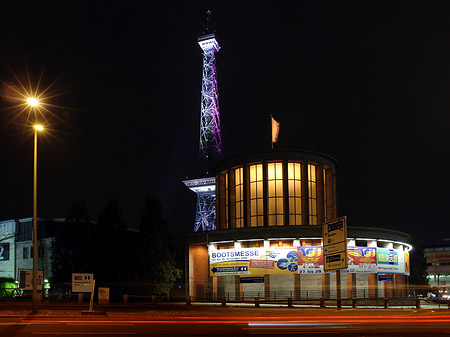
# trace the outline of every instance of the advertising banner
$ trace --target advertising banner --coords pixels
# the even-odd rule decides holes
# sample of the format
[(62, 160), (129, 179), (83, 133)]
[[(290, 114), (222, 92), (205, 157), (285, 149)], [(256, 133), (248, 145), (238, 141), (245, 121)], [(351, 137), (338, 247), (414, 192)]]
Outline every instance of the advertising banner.
[[(377, 248), (373, 247), (352, 247), (350, 245), (347, 249), (347, 254), (348, 268), (341, 270), (341, 273), (373, 273), (377, 272)], [(299, 273), (306, 274), (324, 273), (323, 262), (323, 250), (321, 246), (302, 246), (298, 248), (298, 255)]]
[(347, 247), (348, 273), (376, 273), (377, 269), (377, 251), (376, 247), (351, 247)]
[(323, 265), (323, 250), (322, 246), (297, 246), (298, 260), (298, 272), (301, 274), (309, 274), (322, 273), (324, 272)]
[(403, 251), (399, 251), (394, 249), (382, 248), (377, 248), (377, 267), (378, 273), (392, 273), (405, 274), (405, 255)]
[(294, 248), (283, 248), (274, 247), (270, 248), (244, 248), (236, 249), (214, 250), (209, 250), (210, 270), (210, 276), (237, 275), (254, 275), (277, 274), (294, 274), (298, 272), (297, 257), (297, 250)]
[[(209, 250), (210, 270), (210, 276), (237, 275), (249, 276), (254, 275), (281, 274), (320, 274), (324, 273), (324, 252), (322, 246), (300, 246), (293, 248), (289, 247), (253, 248), (214, 250)], [(359, 247), (347, 246), (347, 252), (348, 268), (341, 270), (341, 273), (392, 273), (410, 275), (410, 261), (409, 253), (401, 250), (371, 247)]]
[(410, 275), (410, 256), (409, 252), (406, 252), (405, 250), (404, 254), (405, 258), (405, 275)]

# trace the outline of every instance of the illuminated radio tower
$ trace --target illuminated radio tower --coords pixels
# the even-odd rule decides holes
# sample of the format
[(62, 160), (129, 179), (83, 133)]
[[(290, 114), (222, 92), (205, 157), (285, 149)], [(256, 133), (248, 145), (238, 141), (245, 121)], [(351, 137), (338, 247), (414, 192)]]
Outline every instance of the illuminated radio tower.
[[(206, 163), (206, 171), (209, 171), (210, 167), (208, 167), (214, 158), (222, 154), (220, 127), (219, 105), (215, 61), (215, 53), (220, 50), (220, 46), (215, 37), (215, 33), (211, 29), (210, 22), (211, 12), (207, 11), (207, 23), (204, 34), (198, 38), (198, 42), (203, 51), (202, 91), (201, 100), (200, 141), (199, 147), (201, 160)], [(216, 230), (215, 224), (216, 214), (215, 205), (216, 201), (215, 186), (215, 177), (202, 178), (184, 181), (185, 185), (197, 194), (197, 202), (196, 217), (193, 231), (197, 232), (201, 227), (203, 231)]]

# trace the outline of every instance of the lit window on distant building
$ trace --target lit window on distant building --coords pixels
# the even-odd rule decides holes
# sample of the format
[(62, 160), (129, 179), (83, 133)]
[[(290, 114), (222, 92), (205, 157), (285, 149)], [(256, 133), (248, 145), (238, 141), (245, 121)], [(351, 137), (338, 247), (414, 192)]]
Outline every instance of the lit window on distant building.
[(289, 225), (302, 225), (302, 218), (301, 195), (301, 163), (288, 163), (288, 176), (289, 210)]
[(275, 163), (268, 163), (267, 167), (268, 169), (268, 226), (284, 226), (284, 214), (283, 191), (283, 165), (280, 161)]
[(309, 216), (309, 224), (312, 225), (317, 225), (317, 191), (316, 187), (317, 183), (316, 176), (316, 166), (311, 164), (308, 164), (308, 188)]
[(264, 226), (264, 210), (263, 187), (263, 165), (261, 164), (249, 165), (250, 181), (249, 179), (250, 187), (250, 217), (249, 226), (251, 227)]

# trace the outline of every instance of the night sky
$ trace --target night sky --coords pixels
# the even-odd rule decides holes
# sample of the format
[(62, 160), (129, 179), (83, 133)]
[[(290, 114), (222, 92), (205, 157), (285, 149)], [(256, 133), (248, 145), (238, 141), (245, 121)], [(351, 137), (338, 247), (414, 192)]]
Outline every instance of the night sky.
[[(19, 79), (28, 88), (27, 69), (34, 87), (42, 73), (41, 90), (51, 85), (47, 93), (50, 113), (45, 113), (47, 132), (39, 137), (39, 217), (64, 217), (70, 206), (79, 201), (86, 201), (91, 217), (96, 219), (110, 197), (118, 199), (126, 226), (138, 227), (146, 195), (158, 194), (164, 205), (166, 216), (177, 231), (187, 232), (193, 230), (196, 196), (180, 181), (198, 175), (198, 154), (202, 55), (197, 40), (206, 22), (206, 10), (213, 11), (212, 23), (222, 49), (217, 55), (217, 64), (223, 151), (225, 157), (242, 152), (270, 148), (269, 114), (273, 114), (281, 124), (278, 148), (295, 148), (325, 153), (337, 159), (338, 216), (346, 215), (350, 226), (376, 226), (408, 232), (421, 244), (437, 243), (450, 236), (450, 149), (450, 2), (413, 2), (397, 3), (373, 1), (360, 3), (303, 1), (298, 3), (266, 1), (143, 1), (139, 3), (112, 2), (108, 4), (73, 2), (5, 5), (1, 10), (0, 75), (2, 96), (11, 95), (4, 83), (17, 86)], [(32, 131), (21, 108), (8, 109), (18, 102), (3, 96), (0, 102), (0, 145), (1, 167), (0, 220), (32, 216)]]

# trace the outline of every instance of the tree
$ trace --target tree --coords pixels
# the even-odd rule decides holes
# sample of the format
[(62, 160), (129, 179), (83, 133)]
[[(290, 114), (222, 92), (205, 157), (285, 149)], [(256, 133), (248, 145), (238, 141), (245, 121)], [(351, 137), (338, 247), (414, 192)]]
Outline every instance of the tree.
[(136, 254), (133, 278), (135, 282), (142, 285), (146, 285), (147, 290), (152, 294), (160, 295), (163, 294), (168, 294), (174, 283), (181, 275), (181, 270), (176, 267), (175, 260), (175, 254), (171, 248), (171, 234), (168, 225), (163, 216), (163, 207), (158, 197), (154, 195), (151, 198), (147, 196), (140, 225), (140, 238)]
[(427, 266), (425, 257), (422, 249), (418, 244), (413, 243), (414, 248), (411, 252), (410, 257), (410, 261), (411, 271), (410, 280), (411, 288), (415, 289), (421, 292), (427, 292), (429, 288)]
[(96, 280), (102, 283), (123, 282), (125, 278), (129, 264), (129, 255), (133, 256), (132, 251), (130, 255), (129, 246), (125, 229), (122, 220), (122, 216), (118, 202), (114, 198), (109, 198), (104, 209), (99, 216), (97, 224), (93, 236), (94, 242), (92, 243), (94, 248), (93, 260)]
[(52, 256), (52, 261), (51, 265), (52, 275), (50, 282), (52, 289), (56, 291), (64, 291), (64, 283), (71, 283), (71, 274), (75, 272), (86, 272), (92, 270), (90, 242), (92, 230), (92, 223), (89, 219), (88, 213), (86, 207), (85, 202), (79, 202), (71, 207), (67, 214), (65, 223), (57, 228), (56, 234), (51, 246)]

